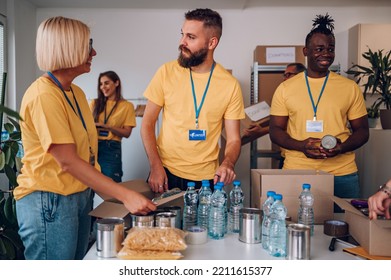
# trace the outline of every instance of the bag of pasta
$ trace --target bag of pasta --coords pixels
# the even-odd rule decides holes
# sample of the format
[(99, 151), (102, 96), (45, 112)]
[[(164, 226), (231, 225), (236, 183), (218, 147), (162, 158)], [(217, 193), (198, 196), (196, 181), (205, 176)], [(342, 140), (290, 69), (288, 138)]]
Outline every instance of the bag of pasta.
[(185, 231), (175, 228), (163, 228), (151, 227), (145, 228), (133, 227), (128, 233), (123, 243), (124, 247), (128, 249), (135, 250), (167, 251), (178, 251), (185, 250), (187, 246), (184, 239), (186, 235)]

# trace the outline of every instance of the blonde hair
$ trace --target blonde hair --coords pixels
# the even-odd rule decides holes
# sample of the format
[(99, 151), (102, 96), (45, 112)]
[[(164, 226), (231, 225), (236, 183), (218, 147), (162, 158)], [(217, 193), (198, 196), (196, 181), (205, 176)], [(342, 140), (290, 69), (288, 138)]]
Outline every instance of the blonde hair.
[(42, 22), (38, 28), (36, 42), (36, 54), (38, 67), (43, 71), (53, 71), (61, 69), (74, 68), (86, 62), (89, 55), (89, 48), (90, 30), (88, 26), (82, 22), (78, 20), (58, 16), (50, 18)]

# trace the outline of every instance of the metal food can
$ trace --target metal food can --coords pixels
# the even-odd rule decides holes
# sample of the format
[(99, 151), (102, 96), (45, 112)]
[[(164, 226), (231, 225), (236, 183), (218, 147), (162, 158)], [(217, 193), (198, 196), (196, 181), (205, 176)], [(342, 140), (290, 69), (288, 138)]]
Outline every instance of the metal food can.
[(287, 251), (286, 260), (310, 260), (310, 243), (311, 245), (310, 238), (310, 227), (302, 224), (289, 224), (287, 228)]
[(176, 228), (181, 229), (182, 227), (182, 216), (181, 218), (182, 208), (179, 206), (169, 206), (164, 208), (165, 212), (171, 212), (175, 214), (176, 215), (176, 219), (175, 226)]
[(257, 208), (243, 208), (239, 210), (239, 240), (246, 243), (261, 243), (261, 233), (262, 215), (263, 211)]
[(170, 212), (162, 212), (155, 215), (155, 226), (158, 227), (172, 227), (174, 228), (176, 224), (176, 216), (174, 213)]
[(321, 140), (321, 146), (326, 149), (331, 149), (335, 148), (337, 144), (337, 138), (331, 135), (325, 135)]
[(152, 214), (148, 214), (150, 215), (131, 215), (132, 221), (132, 227), (154, 227), (154, 215)]
[(107, 258), (115, 257), (121, 249), (124, 238), (124, 221), (122, 218), (118, 218), (112, 217), (114, 218), (106, 218), (97, 220), (96, 224), (97, 228), (97, 237), (96, 242), (97, 256)]

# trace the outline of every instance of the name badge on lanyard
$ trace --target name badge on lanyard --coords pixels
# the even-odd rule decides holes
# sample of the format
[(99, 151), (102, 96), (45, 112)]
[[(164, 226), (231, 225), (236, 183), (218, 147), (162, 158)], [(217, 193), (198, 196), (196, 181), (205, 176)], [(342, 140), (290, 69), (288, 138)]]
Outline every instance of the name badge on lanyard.
[(107, 130), (99, 130), (99, 136), (103, 137), (107, 137), (109, 135), (109, 131)]
[(196, 129), (198, 130), (189, 130), (189, 140), (192, 141), (205, 141), (206, 139), (206, 130), (202, 130)]
[(319, 103), (327, 83), (329, 75), (329, 71), (327, 74), (323, 83), (318, 99), (316, 105), (313, 99), (310, 87), (308, 80), (307, 72), (306, 70), (304, 74), (308, 92), (312, 105), (314, 113), (313, 120), (307, 120), (306, 123), (306, 132), (323, 132), (323, 120), (317, 120), (317, 111)]
[(323, 132), (323, 121), (321, 120), (307, 120), (306, 123), (306, 132)]

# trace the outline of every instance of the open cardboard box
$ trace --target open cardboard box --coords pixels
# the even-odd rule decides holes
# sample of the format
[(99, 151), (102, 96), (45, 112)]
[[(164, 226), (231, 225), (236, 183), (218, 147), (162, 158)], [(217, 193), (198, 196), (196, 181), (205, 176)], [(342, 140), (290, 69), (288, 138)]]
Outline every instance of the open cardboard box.
[[(125, 222), (125, 227), (130, 227), (131, 221), (130, 213), (121, 202), (105, 194), (97, 193), (104, 201), (90, 212), (89, 215), (98, 218), (106, 218), (113, 217), (124, 218)], [(129, 189), (136, 191), (142, 194), (148, 198), (153, 199), (161, 194), (156, 194), (151, 191), (149, 186), (142, 178), (137, 180), (132, 180), (119, 183)], [(163, 206), (179, 206), (183, 208), (183, 196), (185, 192), (183, 191), (179, 193), (159, 200), (158, 199), (157, 205), (158, 207)]]
[(311, 191), (314, 196), (314, 215), (315, 224), (323, 224), (325, 220), (334, 218), (334, 203), (332, 199), (334, 190), (334, 176), (326, 172), (314, 170), (295, 170), (273, 169), (251, 169), (251, 207), (262, 209), (262, 206), (265, 200), (268, 191), (274, 191), (283, 195), (283, 202), (287, 209), (287, 216), (291, 217), (293, 222), (297, 222), (297, 215), (299, 207), (299, 195), (302, 190), (302, 184), (305, 183), (311, 184)]
[(343, 199), (334, 196), (333, 199), (338, 206), (345, 210), (344, 219), (349, 225), (349, 232), (359, 243), (370, 255), (385, 256), (391, 256), (391, 244), (390, 240), (391, 234), (391, 220), (371, 220), (359, 210), (357, 209), (350, 203), (351, 199)]

